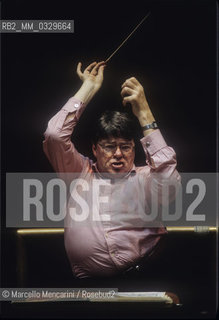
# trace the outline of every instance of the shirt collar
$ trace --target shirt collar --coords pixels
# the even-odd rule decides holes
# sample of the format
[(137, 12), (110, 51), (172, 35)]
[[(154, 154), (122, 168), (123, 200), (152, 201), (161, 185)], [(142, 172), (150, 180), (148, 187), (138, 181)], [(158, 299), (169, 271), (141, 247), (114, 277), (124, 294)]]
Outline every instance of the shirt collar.
[[(97, 162), (96, 162), (92, 164), (93, 171), (99, 175), (97, 176), (101, 176), (100, 177), (105, 179), (107, 177), (103, 177), (105, 176), (98, 170), (97, 166)], [(137, 174), (136, 173), (136, 167), (134, 163), (132, 168), (129, 172), (128, 171), (126, 175), (121, 178), (127, 178), (131, 175)]]

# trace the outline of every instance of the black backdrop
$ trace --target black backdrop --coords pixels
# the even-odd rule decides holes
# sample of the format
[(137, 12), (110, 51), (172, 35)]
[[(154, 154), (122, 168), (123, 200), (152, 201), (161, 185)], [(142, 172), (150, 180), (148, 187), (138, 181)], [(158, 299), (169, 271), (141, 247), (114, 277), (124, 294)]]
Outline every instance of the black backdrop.
[[(81, 85), (75, 71), (78, 60), (85, 65), (91, 61), (105, 59), (129, 33), (150, 9), (151, 15), (111, 61), (106, 69), (103, 87), (84, 112), (74, 133), (74, 140), (79, 151), (91, 156), (89, 140), (92, 120), (102, 109), (121, 105), (120, 86), (127, 77), (134, 76), (143, 84), (149, 103), (161, 130), (168, 144), (176, 150), (178, 162), (178, 171), (183, 172), (215, 172), (217, 164), (216, 157), (217, 138), (216, 133), (217, 116), (216, 107), (216, 1), (194, 1), (190, 0), (180, 1), (104, 1), (49, 1), (8, 0), (1, 2), (1, 19), (75, 19), (75, 34), (1, 34), (1, 72), (2, 90), (1, 94), (2, 158), (2, 173), (9, 172), (46, 172), (52, 169), (42, 150), (43, 133), (49, 120), (76, 91)], [(13, 229), (5, 229), (2, 249), (3, 285), (7, 287), (16, 285), (16, 237)], [(136, 164), (144, 164), (144, 155), (139, 144), (136, 156)], [(191, 246), (191, 259), (185, 256), (185, 264), (198, 264), (198, 260), (192, 259), (194, 252)], [(2, 174), (2, 212), (5, 212), (4, 201), (4, 179)], [(196, 244), (195, 249), (202, 257), (203, 246)], [(35, 257), (36, 250), (32, 250), (31, 260)], [(51, 275), (57, 279), (56, 268)], [(47, 257), (48, 242), (44, 247)], [(37, 252), (36, 257), (40, 256), (42, 252)], [(184, 238), (181, 243), (184, 249)], [(207, 277), (202, 275), (199, 280)], [(195, 276), (191, 272), (191, 279)], [(202, 270), (206, 271), (204, 264)], [(174, 275), (178, 273), (176, 268)]]
[[(215, 172), (216, 166), (216, 1), (135, 1), (131, 2), (121, 1), (49, 1), (22, 0), (16, 1), (2, 1), (2, 19), (75, 19), (75, 34), (2, 34), (2, 127), (3, 131), (2, 142), (2, 164), (5, 172), (44, 172), (52, 170), (42, 150), (43, 135), (48, 121), (75, 92), (81, 85), (75, 71), (78, 60), (82, 62), (84, 66), (91, 61), (105, 59), (144, 16), (150, 9), (151, 15), (123, 47), (112, 59), (106, 69), (103, 87), (86, 109), (74, 134), (74, 141), (81, 152), (91, 156), (89, 140), (92, 120), (100, 110), (121, 105), (120, 86), (127, 77), (134, 76), (143, 84), (152, 110), (166, 140), (176, 150), (178, 161), (178, 170), (182, 172)], [(136, 164), (144, 164), (144, 156), (139, 144), (136, 156)]]

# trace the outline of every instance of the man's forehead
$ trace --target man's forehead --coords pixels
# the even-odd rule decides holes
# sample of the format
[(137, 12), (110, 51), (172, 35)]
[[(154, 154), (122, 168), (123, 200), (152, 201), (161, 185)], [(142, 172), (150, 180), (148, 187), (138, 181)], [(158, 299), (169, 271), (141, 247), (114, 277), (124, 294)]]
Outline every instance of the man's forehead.
[(99, 140), (99, 142), (106, 143), (131, 143), (135, 141), (132, 139), (129, 140), (129, 139), (114, 137), (111, 137), (107, 138)]

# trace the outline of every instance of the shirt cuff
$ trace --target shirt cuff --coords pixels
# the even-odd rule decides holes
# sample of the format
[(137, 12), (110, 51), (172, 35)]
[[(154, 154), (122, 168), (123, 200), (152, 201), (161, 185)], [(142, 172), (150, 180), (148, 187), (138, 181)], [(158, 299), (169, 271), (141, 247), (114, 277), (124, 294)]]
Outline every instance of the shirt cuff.
[(64, 110), (71, 113), (72, 112), (73, 112), (80, 110), (84, 105), (85, 107), (84, 103), (77, 99), (73, 97), (72, 96), (62, 108), (62, 110)]
[(154, 131), (140, 140), (142, 144), (144, 150), (147, 155), (148, 153), (151, 157), (152, 156), (157, 152), (163, 148), (167, 146), (167, 145), (159, 129), (157, 129)]

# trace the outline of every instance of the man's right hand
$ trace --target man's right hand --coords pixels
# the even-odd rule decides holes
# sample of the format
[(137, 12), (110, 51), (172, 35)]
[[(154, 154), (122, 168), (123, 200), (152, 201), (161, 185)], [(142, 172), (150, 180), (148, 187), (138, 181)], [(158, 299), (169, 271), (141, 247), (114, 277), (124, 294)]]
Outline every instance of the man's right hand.
[(91, 63), (82, 73), (81, 68), (82, 65), (80, 61), (77, 66), (77, 73), (79, 77), (82, 81), (83, 83), (81, 87), (75, 95), (74, 97), (79, 100), (86, 104), (90, 103), (89, 102), (100, 88), (102, 84), (103, 80), (103, 76), (104, 68), (106, 65), (104, 61), (99, 62), (99, 63), (95, 62)]
[(96, 90), (97, 90), (101, 87), (103, 80), (103, 76), (104, 68), (106, 65), (104, 61), (102, 61), (98, 63), (96, 62), (91, 63), (82, 73), (81, 69), (82, 63), (80, 62), (78, 63), (77, 68), (77, 73), (79, 77), (83, 82), (87, 81), (93, 84)]

